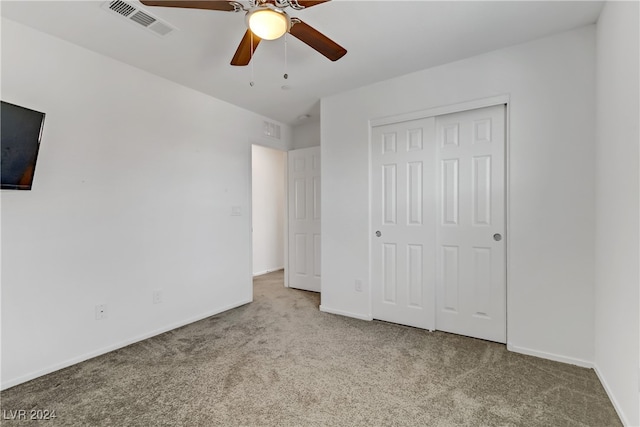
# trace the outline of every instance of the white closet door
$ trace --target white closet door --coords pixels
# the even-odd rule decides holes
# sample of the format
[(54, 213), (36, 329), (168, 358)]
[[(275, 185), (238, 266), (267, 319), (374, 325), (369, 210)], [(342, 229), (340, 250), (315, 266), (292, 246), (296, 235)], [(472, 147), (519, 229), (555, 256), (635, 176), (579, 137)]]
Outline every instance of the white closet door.
[(372, 194), (371, 202), (372, 240), (371, 250), (372, 280), (372, 312), (375, 319), (383, 320), (433, 330), (434, 309), (435, 249), (435, 157), (433, 140), (434, 128), (434, 118), (429, 118), (372, 128), (371, 152), (372, 166), (371, 172)]
[(506, 269), (505, 212), (505, 107), (501, 105), (441, 116), (436, 119), (437, 170), (439, 195), (438, 200), (437, 239), (437, 296), (436, 329), (498, 342), (506, 343)]
[(289, 287), (318, 292), (321, 290), (320, 279), (320, 257), (321, 253), (320, 216), (320, 146), (288, 151), (288, 183), (289, 225)]

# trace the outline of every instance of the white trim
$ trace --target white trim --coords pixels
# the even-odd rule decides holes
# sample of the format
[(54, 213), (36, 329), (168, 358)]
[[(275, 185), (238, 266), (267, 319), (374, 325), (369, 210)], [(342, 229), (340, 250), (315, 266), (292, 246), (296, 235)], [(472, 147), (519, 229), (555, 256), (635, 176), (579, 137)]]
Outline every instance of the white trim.
[(511, 189), (511, 168), (510, 129), (510, 114), (511, 106), (508, 100), (505, 104), (505, 120), (504, 139), (505, 149), (504, 157), (505, 167), (505, 179), (504, 183), (505, 211), (505, 231), (506, 235), (505, 242), (505, 336), (508, 343), (509, 337), (510, 311), (509, 311), (511, 295), (510, 291), (511, 275), (512, 270), (510, 266), (511, 254), (510, 256), (511, 244), (511, 199), (510, 195)]
[[(248, 148), (249, 166), (248, 173), (249, 171), (248, 190), (248, 210), (249, 222), (248, 224), (250, 232), (250, 254), (249, 259), (250, 267), (250, 271), (253, 272), (254, 264), (253, 254), (254, 248), (253, 212), (253, 166), (254, 162), (253, 151), (253, 144), (250, 139)], [(253, 284), (252, 282), (250, 290), (251, 299), (253, 299)]]
[(510, 104), (510, 94), (504, 94), (496, 96), (443, 106), (431, 108), (424, 110), (383, 117), (371, 119), (369, 121), (370, 127), (374, 127), (432, 117), (453, 113), (493, 106), (503, 104)]
[(46, 368), (12, 379), (2, 382), (0, 390), (5, 390), (9, 388), (34, 379), (68, 367), (124, 347), (184, 326), (204, 319), (241, 306), (252, 302), (252, 299), (240, 301), (236, 303), (201, 314), (137, 336), (82, 355), (59, 363), (54, 364)]
[(368, 303), (368, 311), (371, 315), (371, 320), (373, 320), (373, 278), (373, 265), (372, 261), (373, 253), (373, 225), (372, 221), (373, 217), (372, 213), (373, 211), (373, 190), (372, 177), (373, 169), (372, 165), (373, 147), (372, 133), (373, 127), (370, 120), (369, 122), (368, 131), (368, 167), (367, 175), (368, 187), (368, 213), (367, 217), (368, 225), (368, 259), (368, 272), (367, 287), (366, 287)]
[(631, 426), (631, 424), (627, 418), (626, 418), (621, 406), (619, 404), (615, 398), (609, 386), (604, 377), (600, 372), (597, 365), (594, 362), (593, 368), (599, 380), (606, 392), (624, 426)]
[(587, 368), (593, 368), (593, 362), (591, 362), (580, 359), (555, 354), (531, 349), (517, 346), (507, 343), (507, 350), (518, 353), (537, 357), (541, 358), (555, 361), (574, 365)]
[(285, 270), (284, 269), (283, 265), (282, 267), (276, 267), (272, 269), (269, 269), (253, 273), (253, 277), (255, 277), (278, 271), (283, 270)]
[(321, 304), (319, 308), (321, 312), (339, 315), (368, 321), (372, 321), (373, 317), (370, 315), (366, 315), (358, 314), (340, 310), (334, 309), (322, 305)]
[(284, 276), (283, 280), (284, 284), (284, 287), (289, 288), (289, 208), (288, 210), (289, 201), (288, 164), (289, 154), (287, 153), (291, 150), (286, 150), (284, 155), (283, 170), (284, 178), (283, 176), (284, 184), (284, 204), (282, 207), (284, 214), (283, 232), (284, 246), (283, 262)]

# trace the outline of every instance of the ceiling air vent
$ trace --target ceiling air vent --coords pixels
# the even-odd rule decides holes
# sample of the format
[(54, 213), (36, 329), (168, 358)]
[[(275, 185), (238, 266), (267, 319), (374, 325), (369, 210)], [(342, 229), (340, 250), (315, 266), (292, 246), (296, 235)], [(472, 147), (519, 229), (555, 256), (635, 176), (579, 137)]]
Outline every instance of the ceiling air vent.
[(142, 27), (156, 35), (161, 36), (165, 36), (178, 29), (154, 16), (148, 12), (127, 2), (120, 0), (112, 0), (104, 3), (102, 7), (103, 9), (114, 13), (130, 22), (134, 23), (138, 28)]
[(279, 125), (268, 121), (264, 121), (263, 124), (263, 135), (277, 139), (281, 139), (281, 129)]
[(130, 19), (135, 22), (146, 27), (147, 27), (156, 22), (156, 19), (145, 13), (141, 11), (138, 11), (132, 15)]

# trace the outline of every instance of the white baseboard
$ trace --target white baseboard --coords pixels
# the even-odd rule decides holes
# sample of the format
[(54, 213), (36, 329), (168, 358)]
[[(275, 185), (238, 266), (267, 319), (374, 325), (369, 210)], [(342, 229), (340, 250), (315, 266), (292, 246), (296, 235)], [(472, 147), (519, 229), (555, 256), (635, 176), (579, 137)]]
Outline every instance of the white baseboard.
[(275, 268), (266, 270), (255, 272), (253, 273), (253, 277), (261, 276), (262, 275), (277, 271), (283, 270), (285, 268), (283, 267), (277, 267)]
[(624, 426), (628, 426), (631, 427), (631, 424), (628, 419), (623, 412), (621, 407), (615, 398), (605, 378), (601, 373), (597, 365), (596, 366), (595, 362), (593, 368), (596, 374), (607, 394)]
[(507, 350), (514, 352), (542, 358), (560, 362), (574, 365), (587, 368), (593, 368), (593, 362), (591, 362), (579, 359), (536, 350), (534, 350), (517, 346), (507, 343)]
[(99, 349), (67, 360), (28, 374), (2, 382), (0, 386), (0, 390), (6, 389), (65, 368), (121, 348), (152, 337), (209, 317), (252, 302), (252, 299), (245, 300), (195, 316), (137, 336)]
[(323, 312), (344, 316), (358, 319), (370, 321), (374, 319), (372, 316), (353, 313), (340, 310), (333, 309), (322, 305), (321, 304), (319, 308), (321, 312)]

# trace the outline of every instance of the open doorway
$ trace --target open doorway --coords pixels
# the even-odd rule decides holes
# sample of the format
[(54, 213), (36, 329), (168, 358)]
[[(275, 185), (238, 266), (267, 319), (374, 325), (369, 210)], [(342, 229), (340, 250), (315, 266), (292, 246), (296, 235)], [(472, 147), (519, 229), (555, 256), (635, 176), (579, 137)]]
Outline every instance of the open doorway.
[(287, 152), (258, 145), (252, 145), (252, 203), (253, 277), (285, 268), (286, 236), (286, 182), (287, 170), (286, 166)]

